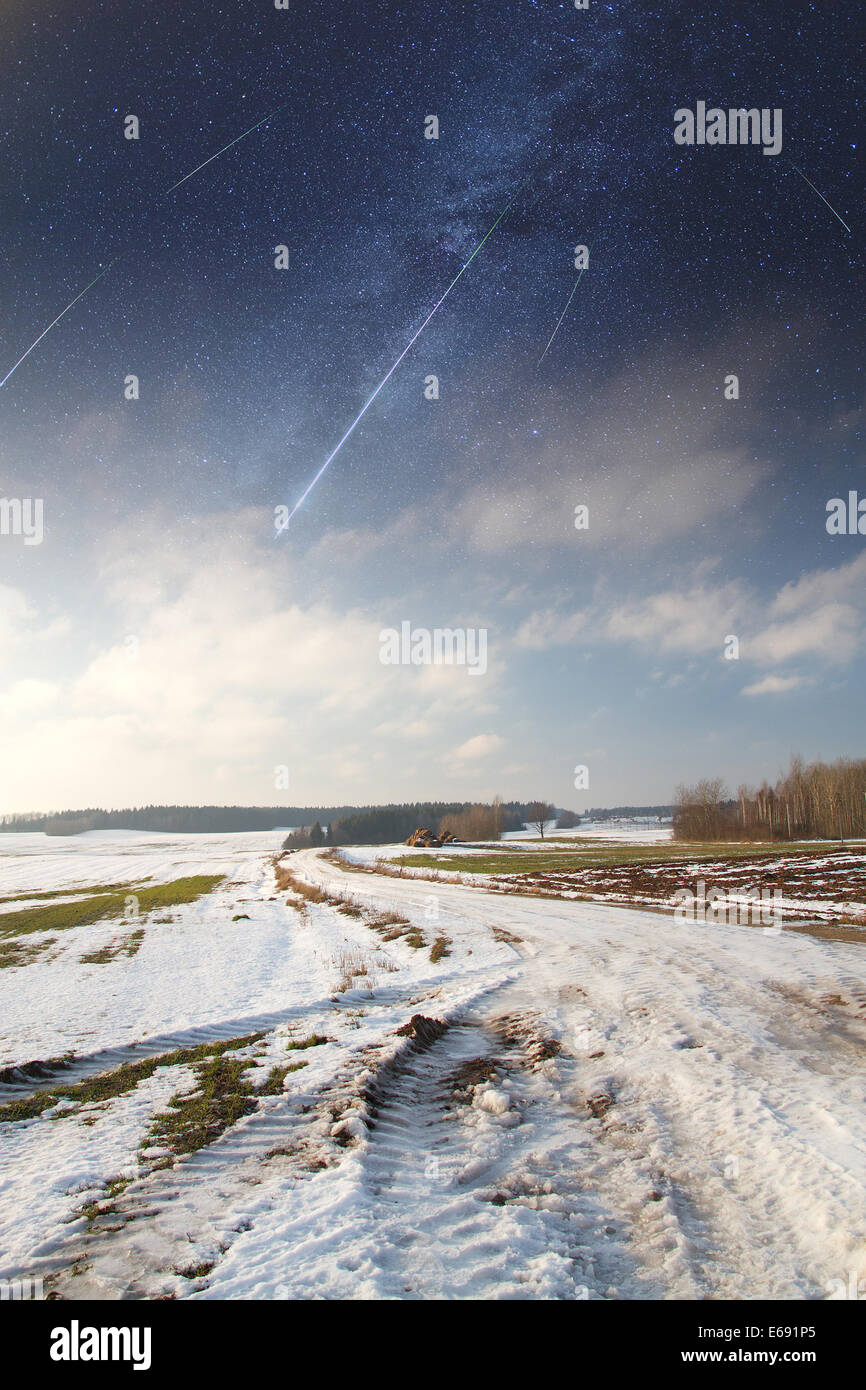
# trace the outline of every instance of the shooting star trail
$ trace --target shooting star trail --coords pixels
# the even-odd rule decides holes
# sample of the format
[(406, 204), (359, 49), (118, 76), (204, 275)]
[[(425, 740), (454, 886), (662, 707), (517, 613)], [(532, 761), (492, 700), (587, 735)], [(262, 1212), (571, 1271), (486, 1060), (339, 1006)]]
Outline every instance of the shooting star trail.
[(566, 314), (571, 303), (585, 269), (585, 266), (580, 272), (564, 309), (542, 354), (538, 361), (537, 365), (540, 365), (547, 353)]
[(852, 234), (851, 230), (825, 197), (797, 166), (792, 166), (816, 193), (828, 207), (833, 214), (849, 234)]
[[(537, 364), (538, 367), (544, 359), (563, 321), (574, 296), (586, 267), (583, 267), (580, 272), (563, 311), (559, 318), (553, 331)], [(588, 252), (588, 259), (592, 251), (594, 242), (589, 245)]]
[[(112, 266), (119, 257), (115, 257), (73, 301), (55, 318), (0, 381), (1, 389), (15, 371), (38, 345), (46, 335), (62, 318)], [(166, 191), (165, 197), (220, 155), (264, 124), (290, 103), (286, 102), (226, 145), (181, 179)]]
[(226, 151), (271, 119), (287, 106), (290, 102), (285, 102), (264, 118), (227, 144), (166, 190), (166, 196)]
[(476, 247), (471, 255), (434, 306), (382, 380), (373, 392), (296, 503), (285, 522), (277, 530), (275, 539), (286, 529), (292, 518), (310, 494), (328, 467), (355, 429), (373, 402), (384, 387), (480, 250), (513, 205), (518, 195), (516, 193), (509, 203)]
[(11, 376), (47, 334), (62, 318), (88, 291), (111, 267), (119, 257), (115, 257), (62, 311), (48, 326), (0, 381), (0, 389), (4, 386)]

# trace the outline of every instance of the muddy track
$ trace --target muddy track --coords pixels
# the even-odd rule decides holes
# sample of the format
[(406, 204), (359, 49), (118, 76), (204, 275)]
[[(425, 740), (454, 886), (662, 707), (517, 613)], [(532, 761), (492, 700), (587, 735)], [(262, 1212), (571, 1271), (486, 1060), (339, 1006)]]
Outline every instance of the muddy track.
[[(319, 1225), (304, 1242), (317, 1252), (307, 1268), (294, 1265), (283, 1296), (312, 1297), (335, 1250), (348, 1276), (344, 1297), (459, 1298), (484, 1297), (492, 1282), (509, 1279), (511, 1297), (598, 1298), (615, 1282), (649, 1294), (629, 1251), (627, 1228), (591, 1192), (577, 1154), (598, 1145), (601, 1126), (590, 1107), (566, 1095), (575, 1065), (532, 1014), (502, 1012), (494, 1006), (460, 1016), (436, 1037), (420, 1039), (376, 1071), (364, 1088), (364, 1133), (356, 1152), (350, 1222), (343, 1223), (339, 1207), (322, 1207)], [(538, 1131), (553, 1110), (574, 1129), (573, 1165), (536, 1149)], [(464, 1271), (454, 1257), (461, 1250)]]

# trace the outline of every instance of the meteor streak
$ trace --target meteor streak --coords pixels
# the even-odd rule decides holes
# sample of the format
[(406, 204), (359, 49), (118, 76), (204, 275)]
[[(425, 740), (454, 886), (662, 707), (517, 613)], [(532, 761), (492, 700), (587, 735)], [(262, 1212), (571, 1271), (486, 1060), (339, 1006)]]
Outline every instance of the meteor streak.
[(816, 187), (797, 166), (792, 166), (825, 203), (837, 219), (849, 234), (851, 234), (851, 230), (820, 191)]
[(568, 310), (585, 269), (585, 266), (580, 272), (564, 309), (542, 354), (538, 361), (537, 365), (540, 365), (548, 351)]
[[(112, 266), (119, 257), (115, 257), (90, 283), (48, 326), (0, 381), (0, 388), (2, 388), (17, 368), (60, 320)], [(181, 179), (166, 191), (165, 197), (209, 163), (269, 120), (286, 106), (286, 102), (226, 145)]]
[(264, 118), (237, 137), (179, 180), (166, 191), (166, 196), (223, 153), (269, 120), (287, 106), (290, 102), (285, 102)]
[(518, 195), (516, 193), (509, 203), (476, 247), (471, 255), (411, 338), (408, 343), (382, 380), (365, 403), (336, 446), (327, 458), (293, 508), (286, 521), (277, 530), (277, 537), (287, 527), (292, 518), (309, 495), (339, 451), (358, 425), (369, 408), (456, 284), (493, 232), (509, 211)]
[[(583, 267), (580, 272), (564, 309), (542, 354), (538, 361), (537, 366), (539, 366), (544, 359), (562, 323), (570, 305), (586, 267)], [(591, 254), (592, 245), (590, 245), (589, 251)]]
[(0, 388), (2, 388), (14, 372), (47, 334), (62, 318), (112, 266), (119, 257), (115, 257), (62, 311), (48, 326), (0, 381)]

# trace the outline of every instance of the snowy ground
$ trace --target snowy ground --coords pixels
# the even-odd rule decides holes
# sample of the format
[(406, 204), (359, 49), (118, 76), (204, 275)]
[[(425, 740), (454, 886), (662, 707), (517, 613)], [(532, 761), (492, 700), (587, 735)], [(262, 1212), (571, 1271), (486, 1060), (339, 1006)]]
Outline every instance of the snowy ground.
[[(612, 820), (593, 822), (587, 821), (572, 829), (555, 829), (555, 822), (547, 822), (545, 828), (545, 838), (553, 837), (554, 841), (563, 838), (594, 841), (601, 840), (629, 844), (650, 844), (668, 842), (672, 836), (671, 822), (661, 823), (654, 819), (612, 819)], [(538, 838), (538, 830), (527, 826), (523, 830), (503, 833), (503, 840), (511, 842)]]
[[(171, 923), (147, 922), (140, 951), (98, 966), (79, 959), (118, 930), (116, 921), (61, 932), (55, 954), (0, 973), (0, 1067), (74, 1051), (70, 1080), (182, 1045), (262, 1031), (263, 1039), (234, 1055), (255, 1060), (261, 1080), (281, 1060), (307, 1063), (215, 1142), (159, 1172), (141, 1154), (150, 1117), (195, 1080), (191, 1067), (166, 1067), (113, 1101), (70, 1107), (0, 1127), (0, 1278), (44, 1274), (63, 1297), (324, 1298), (823, 1298), (866, 1277), (866, 1115), (862, 1059), (866, 1028), (866, 958), (862, 946), (746, 926), (703, 925), (604, 904), (505, 897), (458, 885), (347, 872), (308, 850), (287, 861), (304, 881), (356, 899), (368, 916), (346, 916), (324, 901), (297, 912), (276, 889), (271, 857), (282, 835), (165, 836), (92, 834), (69, 841), (3, 836), (0, 861), (3, 893), (224, 872), (228, 881), (206, 898), (173, 910)], [(370, 929), (376, 909), (402, 914), (423, 934), (423, 947)], [(83, 1213), (117, 1176), (131, 1181), (103, 1214)], [(415, 1038), (397, 1033), (418, 1014), (448, 1025)], [(51, 1081), (0, 1085), (0, 1104)], [(286, 1043), (318, 1033), (330, 1041), (302, 1052), (287, 1052)], [(445, 937), (448, 954), (431, 961), (435, 938)]]
[(0, 896), (33, 892), (43, 892), (61, 888), (117, 883), (145, 879), (161, 882), (198, 873), (233, 873), (236, 868), (251, 862), (258, 865), (265, 848), (278, 849), (288, 832), (282, 828), (269, 832), (246, 832), (231, 834), (178, 834), (129, 831), (94, 831), (75, 836), (47, 836), (42, 833), (0, 833)]

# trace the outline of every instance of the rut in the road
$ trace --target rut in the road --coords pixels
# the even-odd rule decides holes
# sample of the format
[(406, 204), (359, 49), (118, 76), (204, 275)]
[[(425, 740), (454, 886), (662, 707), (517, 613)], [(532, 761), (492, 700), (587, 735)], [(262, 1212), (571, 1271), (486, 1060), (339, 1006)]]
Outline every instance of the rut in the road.
[(312, 1242), (324, 1246), (319, 1266), (293, 1270), (285, 1289), (289, 1296), (305, 1296), (321, 1282), (325, 1265), (347, 1270), (345, 1296), (420, 1297), (604, 1297), (613, 1285), (642, 1284), (627, 1247), (627, 1233), (615, 1215), (601, 1209), (581, 1164), (580, 1143), (594, 1145), (592, 1116), (563, 1098), (561, 1069), (574, 1059), (557, 1059), (559, 1043), (544, 1034), (530, 1015), (463, 1016), (434, 1037), (424, 1037), (380, 1069), (365, 1091), (367, 1133), (360, 1149), (359, 1196), (344, 1227), (333, 1215), (327, 1235), (315, 1233)]
[(437, 1038), (415, 1044), (402, 1063), (385, 1066), (368, 1089), (369, 1145), (364, 1162), (370, 1191), (389, 1205), (397, 1205), (407, 1196), (415, 1196), (419, 1170), (424, 1181), (444, 1178), (449, 1169), (454, 1177), (460, 1169), (462, 1134), (455, 1109), (468, 1103), (476, 1086), (498, 1078), (491, 1039), (474, 1020), (452, 1025)]

